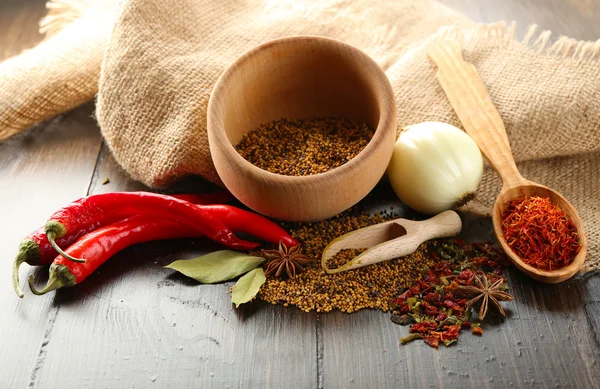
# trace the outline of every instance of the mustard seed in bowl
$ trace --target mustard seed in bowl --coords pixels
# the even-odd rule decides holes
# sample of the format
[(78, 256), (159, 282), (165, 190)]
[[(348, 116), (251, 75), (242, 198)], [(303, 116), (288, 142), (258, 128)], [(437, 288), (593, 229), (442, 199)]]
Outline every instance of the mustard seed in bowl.
[(367, 145), (374, 134), (374, 130), (365, 123), (349, 118), (314, 117), (314, 118), (295, 120), (283, 119), (264, 124), (257, 129), (244, 135), (236, 149), (241, 156), (259, 168), (278, 174), (292, 176), (304, 176), (322, 173), (343, 165), (361, 152)]

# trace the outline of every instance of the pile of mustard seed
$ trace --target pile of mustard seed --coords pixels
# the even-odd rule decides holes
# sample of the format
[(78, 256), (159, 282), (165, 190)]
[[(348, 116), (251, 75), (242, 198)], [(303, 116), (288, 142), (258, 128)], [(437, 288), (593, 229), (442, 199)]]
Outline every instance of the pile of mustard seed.
[[(392, 299), (397, 297), (398, 291), (403, 290), (415, 284), (433, 263), (433, 259), (425, 254), (427, 246), (423, 244), (412, 255), (353, 270), (327, 275), (321, 266), (321, 253), (332, 239), (354, 230), (385, 221), (384, 217), (377, 215), (371, 217), (365, 213), (357, 213), (352, 209), (322, 222), (285, 224), (284, 226), (293, 237), (301, 243), (304, 254), (314, 259), (295, 279), (269, 278), (261, 288), (258, 295), (260, 299), (273, 304), (293, 305), (304, 311), (328, 312), (335, 309), (350, 313), (366, 308), (375, 308), (386, 312), (393, 307)], [(345, 258), (346, 262), (351, 258)]]
[(270, 172), (290, 176), (306, 176), (325, 172), (340, 166), (351, 160), (363, 150), (374, 134), (373, 130), (365, 123), (349, 118), (338, 118), (318, 117), (309, 119), (293, 120), (283, 119), (264, 124), (257, 129), (246, 134), (235, 148), (239, 154), (254, 165)]

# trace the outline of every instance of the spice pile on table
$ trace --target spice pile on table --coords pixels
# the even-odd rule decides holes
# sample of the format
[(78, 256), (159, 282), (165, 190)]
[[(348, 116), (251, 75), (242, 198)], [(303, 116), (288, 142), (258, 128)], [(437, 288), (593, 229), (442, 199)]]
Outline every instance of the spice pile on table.
[[(434, 263), (433, 258), (424, 254), (424, 245), (412, 254), (406, 257), (346, 272), (329, 275), (321, 268), (320, 260), (322, 252), (329, 242), (339, 236), (354, 230), (385, 221), (385, 217), (378, 215), (371, 216), (361, 212), (359, 206), (330, 219), (319, 222), (287, 224), (283, 226), (302, 246), (303, 254), (313, 260), (294, 278), (269, 278), (259, 291), (258, 298), (273, 304), (294, 305), (304, 311), (326, 312), (336, 309), (346, 312), (353, 312), (366, 308), (375, 308), (385, 311), (391, 310), (392, 298), (396, 296), (399, 290), (411, 286), (421, 278), (421, 274)], [(351, 258), (341, 258), (346, 262)]]
[(265, 124), (245, 135), (236, 148), (240, 155), (256, 166), (273, 173), (294, 176), (304, 176), (322, 173), (340, 166), (344, 164), (353, 158), (364, 149), (374, 134), (373, 130), (364, 123), (348, 118), (312, 118), (308, 119), (294, 120), (283, 119)]
[(479, 323), (471, 323), (471, 310), (478, 307), (478, 319), (483, 320), (490, 309), (497, 310), (500, 315), (505, 316), (505, 312), (498, 301), (512, 301), (512, 297), (507, 293), (508, 287), (502, 271), (509, 265), (506, 256), (497, 248), (489, 244), (477, 244), (467, 245), (460, 240), (453, 241), (428, 241), (428, 250), (435, 259), (435, 264), (426, 273), (423, 279), (408, 288), (394, 300), (393, 322), (402, 325), (411, 325), (408, 337), (401, 339), (402, 345), (417, 339), (422, 339), (430, 346), (437, 347), (440, 343), (447, 346), (457, 341), (461, 330), (470, 328), (473, 334), (479, 335), (483, 333)]

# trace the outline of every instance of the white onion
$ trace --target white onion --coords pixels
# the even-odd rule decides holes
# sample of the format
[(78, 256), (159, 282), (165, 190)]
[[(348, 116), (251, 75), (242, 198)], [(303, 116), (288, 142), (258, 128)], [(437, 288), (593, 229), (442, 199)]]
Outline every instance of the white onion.
[(404, 128), (395, 144), (393, 154), (388, 167), (388, 175), (392, 186), (399, 199), (408, 206), (420, 212), (428, 214), (435, 214), (464, 204), (473, 197), (482, 177), (483, 167), (483, 160), (480, 150), (473, 140), (463, 131), (449, 124), (438, 122), (426, 122), (408, 126)]

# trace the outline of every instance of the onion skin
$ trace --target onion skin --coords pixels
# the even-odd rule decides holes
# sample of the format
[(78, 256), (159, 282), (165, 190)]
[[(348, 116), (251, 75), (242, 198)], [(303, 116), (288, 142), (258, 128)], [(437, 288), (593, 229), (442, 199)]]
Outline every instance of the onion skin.
[(388, 167), (388, 176), (393, 189), (400, 200), (408, 206), (424, 214), (434, 214), (463, 205), (467, 201), (473, 198), (482, 177), (483, 169), (483, 160), (480, 150), (473, 140), (463, 131), (447, 123), (435, 122), (426, 122), (404, 127), (395, 144), (393, 154)]

